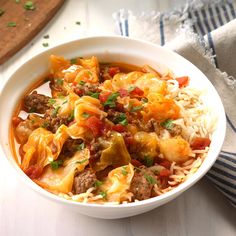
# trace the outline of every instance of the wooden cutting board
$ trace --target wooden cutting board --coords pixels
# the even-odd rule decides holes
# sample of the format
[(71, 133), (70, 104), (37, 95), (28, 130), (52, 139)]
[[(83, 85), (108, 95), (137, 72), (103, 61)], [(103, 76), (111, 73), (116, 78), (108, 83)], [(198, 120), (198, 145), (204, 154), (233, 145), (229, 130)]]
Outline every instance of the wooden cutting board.
[(64, 0), (35, 0), (31, 1), (19, 0), (0, 0), (0, 64), (2, 64), (6, 61), (13, 55), (30, 41), (49, 21), (55, 14), (63, 4)]

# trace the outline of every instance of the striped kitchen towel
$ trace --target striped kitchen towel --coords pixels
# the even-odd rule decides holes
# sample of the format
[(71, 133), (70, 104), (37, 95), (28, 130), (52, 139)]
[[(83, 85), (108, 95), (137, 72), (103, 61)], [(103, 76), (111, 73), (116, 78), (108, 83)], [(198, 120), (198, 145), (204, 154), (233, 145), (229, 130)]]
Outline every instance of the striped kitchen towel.
[(235, 107), (236, 103), (236, 68), (235, 64), (236, 58), (236, 1), (227, 0), (221, 1), (189, 1), (186, 6), (179, 10), (176, 10), (169, 13), (151, 12), (143, 12), (139, 14), (134, 14), (128, 10), (124, 10), (114, 13), (117, 33), (121, 35), (146, 40), (170, 48), (186, 58), (198, 67), (202, 72), (206, 74), (218, 91), (225, 106), (227, 122), (227, 132), (225, 142), (218, 158), (212, 169), (208, 172), (207, 176), (215, 185), (230, 201), (236, 208), (236, 111)]

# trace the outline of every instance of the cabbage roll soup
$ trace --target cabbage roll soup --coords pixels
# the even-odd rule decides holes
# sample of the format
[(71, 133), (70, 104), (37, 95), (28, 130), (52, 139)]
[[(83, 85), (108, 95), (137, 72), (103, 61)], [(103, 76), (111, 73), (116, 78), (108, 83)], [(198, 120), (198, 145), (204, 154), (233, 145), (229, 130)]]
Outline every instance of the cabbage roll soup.
[(209, 110), (202, 101), (202, 93), (188, 85), (191, 80), (186, 74), (181, 77), (174, 76), (172, 72), (162, 74), (147, 65), (140, 67), (119, 63), (100, 63), (96, 57), (86, 58), (78, 58), (67, 60), (62, 57), (51, 55), (50, 60), (50, 73), (28, 89), (19, 103), (12, 119), (11, 138), (11, 145), (16, 160), (20, 167), (29, 178), (44, 189), (63, 198), (78, 202), (104, 204), (121, 204), (144, 200), (161, 195), (171, 190), (192, 176), (199, 168), (207, 154), (211, 140), (213, 127)]

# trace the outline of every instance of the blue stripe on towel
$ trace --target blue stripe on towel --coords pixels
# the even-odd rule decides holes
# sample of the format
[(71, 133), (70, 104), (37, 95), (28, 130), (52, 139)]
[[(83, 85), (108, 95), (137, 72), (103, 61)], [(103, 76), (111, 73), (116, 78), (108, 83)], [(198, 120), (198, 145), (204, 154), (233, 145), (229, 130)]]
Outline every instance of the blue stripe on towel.
[(202, 8), (201, 11), (201, 13), (204, 19), (204, 23), (206, 26), (208, 32), (210, 32), (212, 30), (208, 22), (207, 16), (204, 8)]
[(228, 123), (234, 132), (236, 133), (236, 127), (235, 127), (230, 119), (226, 113), (226, 118)]
[(235, 156), (236, 156), (236, 153), (234, 152), (230, 152), (221, 150), (221, 153), (228, 154)]
[(159, 22), (160, 20), (159, 26), (160, 24), (160, 43), (162, 47), (165, 43), (164, 28), (163, 18), (163, 14), (160, 15), (160, 19)]
[(205, 34), (205, 32), (203, 26), (202, 26), (199, 14), (197, 10), (195, 10), (194, 13), (195, 17), (196, 15), (197, 21), (198, 22), (196, 22), (200, 30), (201, 35), (204, 36)]
[(129, 31), (128, 20), (126, 18), (125, 23), (125, 36), (129, 37), (127, 36), (129, 36)]
[(119, 25), (121, 36), (123, 36), (122, 24), (123, 23), (119, 22)]
[(221, 174), (221, 175), (229, 178), (233, 180), (236, 180), (236, 175), (233, 175), (227, 172), (226, 172), (223, 170), (214, 166), (210, 169), (213, 170), (219, 174)]
[(230, 11), (233, 18), (236, 18), (235, 10), (233, 4), (232, 3), (228, 3), (229, 7), (230, 7)]
[(219, 156), (224, 158), (229, 161), (235, 164), (236, 164), (236, 159), (233, 158), (225, 154), (221, 154), (221, 152)]
[(208, 176), (208, 178), (209, 178), (214, 182), (216, 186), (221, 192), (225, 193), (225, 197), (226, 195), (227, 197), (230, 201), (235, 203), (236, 205), (236, 199), (235, 201), (236, 197), (236, 194), (231, 191), (230, 191), (216, 183), (216, 182), (213, 181), (213, 178)]
[(220, 165), (221, 165), (231, 170), (236, 172), (236, 167), (233, 167), (233, 165), (231, 165), (222, 161), (223, 160), (217, 159), (216, 162), (217, 163)]
[(218, 64), (217, 60), (216, 55), (215, 49), (213, 41), (211, 34), (211, 32), (208, 32), (207, 36), (210, 48), (212, 49), (213, 55), (215, 55), (213, 58), (215, 63), (215, 65), (218, 69)]
[[(188, 13), (188, 18), (192, 20), (193, 20), (192, 17), (190, 10)], [(197, 30), (194, 23), (192, 26), (195, 33), (197, 33)]]
[(224, 14), (225, 17), (227, 22), (231, 21), (230, 20), (227, 10), (225, 6), (226, 5), (222, 5), (222, 7)]
[(234, 184), (219, 177), (209, 172), (208, 171), (207, 175), (213, 178), (220, 183), (228, 187), (228, 190), (231, 188), (235, 190), (236, 190), (236, 184)]
[(224, 24), (222, 19), (220, 11), (218, 6), (216, 4), (215, 9), (216, 10), (218, 17), (219, 21), (221, 26)]
[(214, 29), (218, 28), (218, 27), (215, 20), (212, 8), (210, 6), (208, 9), (210, 16), (211, 21), (213, 25)]

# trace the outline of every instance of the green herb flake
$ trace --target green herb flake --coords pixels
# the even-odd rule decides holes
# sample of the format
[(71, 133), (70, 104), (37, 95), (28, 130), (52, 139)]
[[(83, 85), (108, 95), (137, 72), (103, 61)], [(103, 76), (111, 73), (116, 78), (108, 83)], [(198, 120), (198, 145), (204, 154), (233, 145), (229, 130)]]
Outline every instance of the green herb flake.
[(5, 12), (5, 10), (1, 9), (0, 10), (0, 16), (2, 16)]
[(41, 126), (42, 128), (46, 128), (49, 127), (49, 122), (45, 121)]
[(137, 86), (130, 86), (128, 89), (128, 91), (129, 93), (133, 91), (136, 87)]
[(128, 174), (127, 167), (128, 166), (123, 166), (121, 170), (121, 173), (125, 176)]
[(131, 108), (131, 112), (135, 112), (140, 110), (144, 107), (141, 105), (139, 106), (135, 106)]
[(146, 155), (144, 157), (144, 162), (147, 167), (151, 167), (153, 164), (153, 159)]
[(61, 165), (62, 167), (63, 161), (64, 160), (58, 160), (50, 162), (50, 165), (53, 170), (55, 170), (59, 168)]
[(15, 3), (19, 4), (20, 2), (20, 0), (15, 0)]
[(169, 130), (173, 129), (174, 126), (173, 121), (172, 119), (168, 119), (165, 121), (160, 123), (161, 126)]
[(81, 25), (81, 22), (79, 21), (74, 22), (78, 25)]
[(72, 58), (70, 61), (71, 64), (77, 64), (77, 58)]
[(140, 100), (144, 103), (147, 103), (148, 101), (148, 99), (144, 97), (145, 98), (143, 98)]
[(74, 162), (77, 164), (82, 164), (88, 161), (87, 157), (86, 159), (79, 161)]
[(79, 82), (79, 85), (83, 86), (86, 82), (82, 80)]
[(49, 39), (49, 35), (47, 34), (48, 35), (44, 35), (43, 38), (45, 39)]
[(119, 115), (115, 117), (114, 122), (116, 124), (120, 124), (124, 126), (128, 125), (128, 123), (127, 118), (125, 113), (120, 113)]
[(104, 183), (102, 181), (96, 180), (94, 184), (95, 187), (98, 187), (102, 185)]
[(82, 114), (83, 119), (84, 117), (86, 120), (89, 116), (90, 118), (90, 114), (85, 112)]
[(90, 96), (97, 99), (99, 98), (99, 94), (101, 93), (96, 92), (94, 93), (89, 91), (88, 94)]
[(52, 112), (52, 117), (54, 117), (54, 119), (57, 115), (60, 108), (60, 106), (56, 107)]
[(155, 180), (152, 176), (145, 174), (144, 175), (145, 179), (151, 184), (153, 185), (157, 183), (156, 178)]
[(100, 195), (104, 198), (106, 198), (107, 194), (106, 192), (102, 191), (98, 193)]
[(24, 8), (27, 10), (35, 10), (35, 7), (32, 1), (26, 1), (24, 5)]
[(63, 105), (67, 103), (68, 102), (67, 99), (65, 99), (62, 104)]
[(50, 45), (48, 43), (44, 43), (42, 44), (44, 47), (48, 47)]
[(64, 80), (59, 78), (57, 79), (56, 80), (56, 84), (60, 86), (62, 86), (64, 82)]
[(112, 94), (108, 96), (106, 103), (105, 101), (103, 105), (106, 106), (110, 106), (108, 107), (113, 108), (117, 105), (115, 103), (117, 99), (117, 98), (119, 95), (119, 94), (117, 91), (116, 93), (112, 93)]
[(74, 110), (72, 110), (71, 113), (68, 118), (68, 121), (70, 121), (74, 120)]
[(83, 150), (85, 147), (85, 143), (84, 142), (76, 146), (76, 149), (79, 150)]
[(48, 104), (51, 105), (55, 104), (56, 102), (56, 100), (52, 98), (51, 97), (48, 101)]
[(7, 27), (16, 27), (17, 23), (16, 25), (16, 22), (8, 22), (7, 25)]

